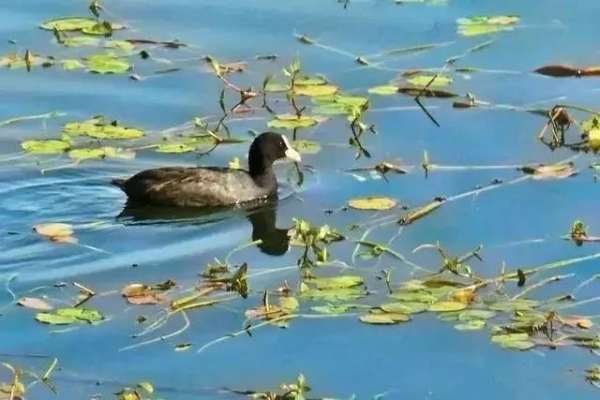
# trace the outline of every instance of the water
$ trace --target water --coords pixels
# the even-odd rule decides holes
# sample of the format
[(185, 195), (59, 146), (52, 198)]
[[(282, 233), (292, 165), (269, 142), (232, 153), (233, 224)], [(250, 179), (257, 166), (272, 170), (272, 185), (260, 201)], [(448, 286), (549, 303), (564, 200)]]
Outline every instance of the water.
[[(471, 15), (517, 14), (523, 19), (516, 30), (495, 35), (493, 45), (460, 61), (460, 65), (504, 72), (457, 75), (451, 89), (492, 103), (549, 108), (561, 101), (597, 109), (599, 84), (593, 79), (551, 79), (527, 73), (544, 64), (594, 65), (598, 57), (596, 16), (600, 5), (591, 0), (572, 3), (552, 0), (532, 4), (519, 1), (451, 1), (448, 6), (398, 5), (383, 0), (353, 1), (345, 11), (335, 0), (273, 1), (106, 1), (109, 19), (125, 20), (134, 30), (119, 36), (180, 41), (194, 46), (177, 51), (157, 50), (151, 54), (172, 59), (194, 58), (178, 64), (183, 70), (136, 83), (124, 75), (102, 76), (59, 69), (0, 70), (0, 91), (4, 97), (0, 119), (59, 111), (68, 114), (62, 119), (20, 123), (0, 128), (0, 274), (17, 296), (41, 286), (78, 281), (103, 294), (86, 303), (111, 317), (109, 322), (59, 333), (33, 320), (33, 312), (12, 305), (1, 310), (0, 353), (57, 356), (61, 368), (53, 376), (62, 398), (82, 399), (100, 393), (108, 397), (121, 386), (151, 380), (161, 397), (171, 399), (236, 398), (217, 389), (224, 387), (265, 390), (305, 373), (317, 395), (364, 399), (389, 391), (388, 399), (412, 399), (593, 398), (597, 393), (584, 381), (583, 370), (598, 360), (594, 354), (575, 348), (518, 353), (505, 351), (489, 342), (489, 332), (459, 332), (429, 314), (417, 315), (411, 323), (389, 328), (360, 324), (355, 317), (295, 320), (287, 331), (270, 327), (215, 345), (197, 356), (196, 351), (203, 343), (243, 328), (243, 311), (260, 304), (261, 290), (297, 283), (298, 248), (283, 255), (272, 222), (276, 211), (277, 228), (289, 227), (295, 217), (344, 229), (373, 215), (351, 211), (326, 214), (356, 196), (386, 195), (414, 208), (438, 196), (453, 196), (498, 179), (509, 181), (521, 175), (513, 169), (474, 171), (435, 171), (426, 179), (418, 167), (426, 149), (435, 163), (446, 165), (514, 165), (559, 162), (575, 155), (565, 149), (551, 152), (536, 139), (544, 121), (539, 116), (507, 110), (454, 110), (448, 101), (425, 101), (442, 127), (436, 128), (420, 110), (390, 111), (391, 107), (414, 107), (411, 97), (374, 97), (365, 121), (376, 124), (380, 133), (364, 140), (374, 158), (354, 160), (354, 150), (346, 146), (349, 132), (343, 117), (301, 132), (301, 137), (322, 142), (323, 152), (304, 156), (307, 182), (300, 188), (295, 187), (296, 174), (289, 164), (277, 168), (284, 185), (284, 198), (252, 219), (243, 211), (220, 214), (212, 219), (136, 221), (118, 218), (126, 201), (122, 193), (109, 185), (110, 178), (161, 165), (195, 165), (198, 161), (194, 155), (160, 155), (151, 150), (139, 151), (135, 160), (91, 161), (41, 174), (35, 157), (16, 157), (23, 139), (58, 137), (61, 124), (101, 114), (150, 131), (148, 141), (160, 137), (160, 131), (202, 116), (218, 116), (219, 81), (201, 68), (200, 57), (209, 53), (222, 62), (248, 60), (248, 72), (232, 78), (237, 84), (259, 88), (266, 73), (278, 71), (297, 57), (308, 74), (322, 73), (347, 92), (364, 95), (367, 89), (390, 81), (400, 69), (442, 67), (444, 60), (488, 39), (457, 37), (455, 19)], [(438, 241), (456, 255), (483, 244), (485, 262), (472, 264), (482, 276), (496, 276), (505, 261), (508, 270), (597, 253), (593, 244), (580, 247), (559, 239), (577, 217), (589, 223), (592, 233), (600, 231), (594, 199), (600, 191), (588, 167), (595, 157), (583, 154), (575, 160), (581, 174), (566, 180), (537, 181), (527, 180), (449, 202), (431, 216), (401, 231), (391, 246), (420, 265), (437, 268), (440, 258), (428, 250), (410, 254), (417, 245)], [(140, 330), (136, 317), (153, 315), (160, 308), (127, 306), (117, 293), (126, 283), (175, 280), (183, 287), (193, 287), (206, 263), (252, 240), (253, 224), (260, 237), (275, 243), (271, 248), (247, 248), (232, 255), (229, 262), (251, 264), (251, 298), (190, 312), (191, 328), (178, 337), (127, 351), (118, 350), (137, 342), (130, 337)], [(87, 14), (87, 5), (68, 1), (10, 0), (0, 5), (0, 53), (31, 51), (63, 58), (87, 54), (98, 49), (64, 49), (54, 43), (50, 33), (35, 28), (41, 21), (62, 16)], [(294, 31), (360, 56), (418, 44), (451, 42), (433, 51), (389, 59), (381, 68), (362, 68), (349, 57), (296, 41)], [(541, 299), (564, 294), (599, 271), (596, 261), (586, 261), (564, 270), (576, 276), (533, 292), (531, 297)], [(372, 165), (383, 159), (414, 166), (408, 175), (360, 181), (342, 170)], [(75, 225), (80, 245), (58, 245), (39, 239), (30, 228), (41, 222), (66, 222)], [(372, 287), (382, 288), (374, 278), (382, 268), (394, 267), (393, 282), (411, 278), (410, 268), (385, 255), (380, 261), (356, 261), (356, 266)], [(244, 161), (247, 144), (220, 147), (200, 164), (224, 165), (235, 156)], [(233, 135), (246, 138), (248, 129), (265, 129), (264, 113), (230, 123)], [(50, 360), (5, 356), (1, 359), (42, 372)], [(400, 231), (394, 224), (372, 231), (369, 240), (385, 242)], [(332, 257), (351, 263), (352, 242), (332, 245)], [(143, 76), (167, 66), (134, 58), (135, 72)], [(41, 291), (53, 299), (69, 299), (76, 292), (69, 286)], [(173, 333), (185, 322), (176, 314), (165, 328), (147, 338)], [(574, 314), (598, 315), (595, 302), (574, 310)], [(37, 384), (29, 398), (50, 398), (50, 392)], [(196, 344), (189, 352), (175, 353), (172, 345), (185, 342)], [(593, 283), (577, 293), (580, 300), (595, 297)], [(278, 62), (253, 61), (257, 54), (278, 54)], [(11, 302), (8, 291), (0, 294), (3, 305)], [(69, 163), (65, 156), (51, 166)], [(84, 225), (103, 220), (97, 228)], [(363, 231), (348, 234), (357, 239)]]

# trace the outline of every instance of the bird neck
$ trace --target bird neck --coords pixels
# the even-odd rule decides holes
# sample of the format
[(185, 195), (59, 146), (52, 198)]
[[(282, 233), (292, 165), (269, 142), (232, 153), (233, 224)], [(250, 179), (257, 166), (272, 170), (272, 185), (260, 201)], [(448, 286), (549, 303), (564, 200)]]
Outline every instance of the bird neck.
[(258, 186), (275, 190), (277, 185), (275, 174), (273, 170), (273, 163), (258, 152), (252, 150), (249, 155), (249, 172), (251, 177)]

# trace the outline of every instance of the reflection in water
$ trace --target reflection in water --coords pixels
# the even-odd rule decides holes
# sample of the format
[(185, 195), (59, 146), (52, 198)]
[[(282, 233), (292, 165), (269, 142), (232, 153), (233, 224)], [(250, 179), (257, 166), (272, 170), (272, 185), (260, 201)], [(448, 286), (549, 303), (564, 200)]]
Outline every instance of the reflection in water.
[(276, 227), (276, 219), (278, 200), (275, 198), (255, 203), (248, 204), (235, 209), (213, 209), (209, 210), (201, 209), (170, 208), (149, 206), (141, 206), (133, 204), (127, 204), (117, 218), (121, 223), (138, 225), (143, 224), (166, 224), (203, 225), (228, 219), (240, 211), (244, 212), (252, 225), (252, 241), (262, 240), (261, 244), (257, 245), (263, 253), (275, 256), (283, 255), (289, 250), (289, 229), (280, 229)]

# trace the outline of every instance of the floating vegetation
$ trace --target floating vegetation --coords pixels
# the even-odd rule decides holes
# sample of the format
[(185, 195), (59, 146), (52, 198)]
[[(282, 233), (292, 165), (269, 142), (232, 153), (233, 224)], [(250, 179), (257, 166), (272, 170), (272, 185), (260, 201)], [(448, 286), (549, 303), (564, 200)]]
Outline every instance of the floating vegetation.
[(367, 197), (365, 198), (359, 198), (353, 199), (348, 202), (349, 207), (354, 209), (361, 210), (389, 210), (395, 207), (397, 203), (394, 199), (392, 199), (385, 197)]
[(481, 35), (513, 30), (515, 25), (520, 21), (520, 18), (516, 16), (481, 16), (477, 17), (461, 18), (457, 20), (459, 34), (466, 37)]

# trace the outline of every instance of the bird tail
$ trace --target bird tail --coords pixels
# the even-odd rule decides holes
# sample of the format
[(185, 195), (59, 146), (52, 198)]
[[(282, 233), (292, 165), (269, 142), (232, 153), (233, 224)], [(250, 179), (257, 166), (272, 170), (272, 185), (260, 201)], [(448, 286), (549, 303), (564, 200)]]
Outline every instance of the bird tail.
[(118, 187), (123, 190), (124, 190), (124, 188), (126, 181), (125, 179), (113, 179), (111, 182), (113, 185)]

